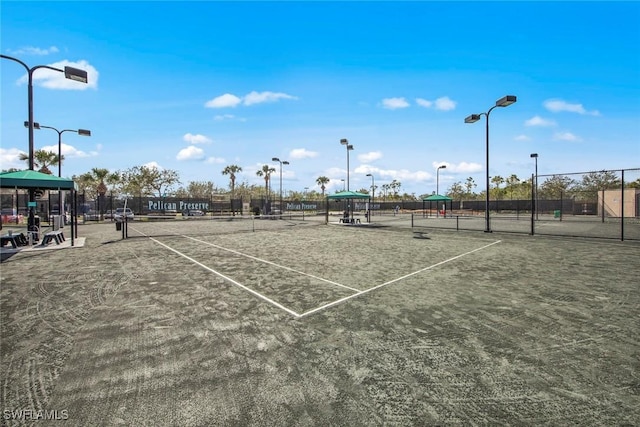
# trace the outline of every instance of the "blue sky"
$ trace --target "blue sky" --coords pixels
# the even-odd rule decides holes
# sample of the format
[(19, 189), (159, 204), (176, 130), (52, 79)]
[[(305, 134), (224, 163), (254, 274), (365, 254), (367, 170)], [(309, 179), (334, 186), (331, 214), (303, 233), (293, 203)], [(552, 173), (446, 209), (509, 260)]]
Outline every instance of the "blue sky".
[[(530, 153), (538, 152), (538, 172), (543, 174), (640, 167), (640, 2), (174, 2), (31, 2), (1, 1), (1, 53), (17, 58), (29, 65), (75, 66), (89, 71), (89, 85), (66, 81), (60, 72), (34, 71), (34, 121), (60, 129), (91, 129), (91, 138), (63, 132), (63, 176), (78, 175), (98, 166), (113, 171), (149, 164), (178, 171), (184, 186), (191, 181), (212, 181), (219, 187), (228, 187), (228, 178), (220, 173), (230, 163), (243, 167), (239, 182), (264, 184), (255, 172), (274, 157), (291, 162), (282, 171), (284, 190), (317, 189), (316, 178), (323, 175), (330, 178), (329, 190), (342, 189), (347, 172), (347, 152), (339, 140), (346, 137), (355, 149), (349, 152), (350, 190), (370, 187), (372, 173), (377, 186), (398, 179), (403, 192), (428, 195), (436, 190), (436, 168), (446, 164), (439, 174), (440, 192), (470, 176), (484, 190), (485, 152), (485, 118), (474, 124), (464, 124), (465, 116), (488, 111), (502, 95), (517, 95), (517, 103), (490, 113), (490, 175), (530, 177), (535, 168)], [(17, 153), (28, 152), (26, 71), (20, 64), (1, 59), (1, 168), (26, 168)], [(35, 132), (35, 148), (57, 151), (57, 133), (44, 128)]]

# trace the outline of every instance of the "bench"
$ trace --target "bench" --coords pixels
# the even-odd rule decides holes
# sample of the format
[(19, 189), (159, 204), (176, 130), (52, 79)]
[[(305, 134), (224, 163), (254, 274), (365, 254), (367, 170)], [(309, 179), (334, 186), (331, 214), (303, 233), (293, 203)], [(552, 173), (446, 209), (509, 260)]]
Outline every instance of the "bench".
[(18, 234), (13, 234), (9, 235), (9, 234), (1, 236), (0, 239), (1, 246), (4, 247), (6, 243), (11, 243), (13, 248), (17, 248), (18, 246), (22, 246), (27, 245), (27, 240), (23, 233)]
[(56, 244), (61, 244), (65, 239), (62, 230), (58, 229), (60, 230), (56, 230), (50, 231), (45, 233), (42, 240), (41, 245), (44, 246), (55, 240)]
[(357, 224), (361, 224), (361, 220), (358, 218), (340, 218), (339, 221), (339, 223), (343, 223), (348, 224), (346, 223)]

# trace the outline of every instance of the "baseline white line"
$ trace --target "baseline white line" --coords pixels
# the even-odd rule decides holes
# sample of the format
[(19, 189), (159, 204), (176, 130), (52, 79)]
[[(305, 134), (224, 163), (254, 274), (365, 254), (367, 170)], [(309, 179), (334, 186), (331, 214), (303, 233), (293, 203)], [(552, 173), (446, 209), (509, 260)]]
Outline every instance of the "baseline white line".
[(265, 301), (287, 312), (296, 317), (300, 317), (300, 315), (294, 311), (289, 309), (282, 305), (257, 292), (226, 276), (186, 255), (167, 245), (153, 238), (149, 237), (149, 239), (153, 241), (175, 253), (183, 257), (220, 277), (245, 290)]
[(288, 267), (266, 260), (246, 254), (240, 252), (235, 250), (226, 248), (221, 246), (185, 235), (183, 236), (195, 241), (223, 250), (245, 257), (283, 269), (327, 283), (340, 287), (348, 289), (355, 292), (361, 292), (361, 290), (347, 286), (342, 284), (307, 273)]
[(423, 272), (473, 253), (487, 248), (502, 241), (498, 240), (489, 244), (437, 263), (433, 265), (389, 281), (368, 289), (353, 295), (348, 296), (324, 305), (303, 313), (299, 315), (300, 318), (305, 317), (316, 312), (326, 309), (339, 304), (352, 298), (354, 298), (388, 285)]

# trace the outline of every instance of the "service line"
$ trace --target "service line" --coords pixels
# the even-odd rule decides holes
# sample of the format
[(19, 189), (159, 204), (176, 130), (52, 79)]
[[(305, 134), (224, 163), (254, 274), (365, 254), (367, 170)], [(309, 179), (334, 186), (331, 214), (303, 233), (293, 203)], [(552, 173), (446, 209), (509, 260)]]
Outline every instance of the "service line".
[(296, 317), (301, 317), (298, 313), (255, 291), (223, 274), (207, 266), (196, 260), (165, 244), (153, 238), (148, 237), (153, 241), (162, 246), (194, 263), (218, 276), (243, 289), (278, 308), (279, 308), (287, 312)]
[(231, 249), (226, 248), (218, 245), (188, 236), (183, 236), (195, 241), (229, 252), (261, 262), (267, 264), (280, 268), (305, 276), (327, 283), (340, 287), (348, 289), (354, 292), (361, 292), (361, 290), (354, 288), (329, 280), (282, 265), (266, 260)]
[(348, 300), (362, 295), (388, 285), (394, 283), (412, 276), (434, 268), (473, 253), (487, 248), (501, 242), (501, 240), (499, 240), (472, 250), (437, 263), (425, 268), (416, 271), (381, 284), (368, 289), (332, 302), (306, 312), (299, 315), (299, 317), (304, 317), (334, 306), (342, 303)]

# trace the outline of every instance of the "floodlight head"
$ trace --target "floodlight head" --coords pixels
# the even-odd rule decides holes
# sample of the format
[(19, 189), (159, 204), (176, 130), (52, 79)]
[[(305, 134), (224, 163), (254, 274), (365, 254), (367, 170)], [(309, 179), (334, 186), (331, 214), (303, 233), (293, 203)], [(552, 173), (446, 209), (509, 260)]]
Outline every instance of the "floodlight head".
[(82, 136), (91, 136), (91, 131), (86, 129), (78, 129), (77, 133)]
[(534, 153), (530, 154), (530, 157), (533, 158), (537, 158), (538, 156), (538, 154), (537, 153)]
[[(33, 128), (36, 129), (40, 129), (40, 124), (37, 122), (33, 122)], [(24, 121), (24, 127), (29, 127), (29, 121)]]
[(347, 150), (352, 150), (354, 149), (353, 145), (349, 144), (348, 146), (347, 144)]
[(340, 143), (343, 145), (348, 145), (348, 140), (344, 138), (340, 140)]
[(85, 70), (78, 69), (73, 67), (65, 66), (64, 70), (65, 78), (83, 83), (88, 83), (88, 76)]
[(274, 157), (273, 156), (272, 161), (276, 161), (278, 162), (281, 160), (279, 158), (275, 157)]
[(287, 161), (282, 161), (282, 164), (284, 165), (288, 165), (291, 164)]
[(511, 95), (507, 95), (497, 101), (496, 102), (496, 106), (503, 107), (509, 106), (510, 105), (516, 102), (516, 96)]
[(437, 168), (439, 169), (445, 169), (446, 167), (446, 165), (442, 165)]
[(373, 175), (369, 173), (370, 174), (366, 174), (366, 176), (373, 176)]
[(480, 120), (481, 115), (479, 114), (473, 114), (465, 118), (465, 123), (474, 123)]

